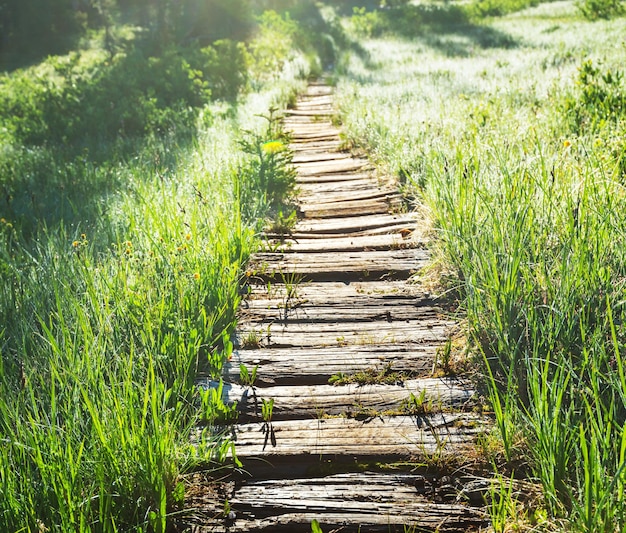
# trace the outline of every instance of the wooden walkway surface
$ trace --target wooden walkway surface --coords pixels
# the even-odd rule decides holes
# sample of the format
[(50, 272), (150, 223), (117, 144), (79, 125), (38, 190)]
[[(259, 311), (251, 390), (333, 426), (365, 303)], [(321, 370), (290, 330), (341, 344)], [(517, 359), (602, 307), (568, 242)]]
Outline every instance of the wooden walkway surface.
[[(251, 265), (249, 295), (242, 306), (234, 356), (225, 373), (224, 399), (237, 404), (241, 416), (231, 431), (243, 468), (225, 478), (219, 489), (198, 490), (193, 495), (195, 533), (214, 531), (250, 532), (263, 531), (310, 532), (312, 519), (318, 520), (324, 532), (404, 531), (405, 525), (428, 531), (475, 531), (487, 523), (483, 497), (489, 485), (463, 468), (475, 454), (476, 439), (488, 426), (488, 421), (473, 412), (477, 400), (470, 384), (459, 377), (447, 376), (438, 368), (437, 356), (449, 339), (455, 325), (432, 297), (410, 278), (428, 264), (429, 254), (423, 243), (413, 237), (417, 219), (405, 210), (395, 185), (378, 180), (367, 160), (341, 150), (340, 130), (330, 122), (333, 114), (332, 90), (322, 83), (313, 83), (286, 115), (285, 126), (291, 133), (298, 180), (301, 218), (290, 235), (266, 235), (272, 251), (256, 254)], [(240, 364), (258, 373), (253, 387), (240, 384)], [(263, 405), (274, 401), (271, 420), (263, 420)]]

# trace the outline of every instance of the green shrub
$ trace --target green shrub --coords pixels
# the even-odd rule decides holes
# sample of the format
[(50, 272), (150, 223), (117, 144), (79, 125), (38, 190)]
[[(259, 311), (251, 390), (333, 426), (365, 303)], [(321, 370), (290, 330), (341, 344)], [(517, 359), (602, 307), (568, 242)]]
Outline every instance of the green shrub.
[(202, 62), (198, 67), (203, 73), (203, 78), (207, 85), (213, 98), (231, 100), (236, 99), (238, 95), (247, 88), (249, 80), (248, 70), (251, 60), (250, 56), (244, 43), (226, 39), (217, 41), (201, 50)]
[(623, 83), (623, 76), (622, 72), (609, 70), (602, 72), (591, 60), (587, 60), (581, 65), (575, 91), (565, 99), (563, 106), (565, 117), (573, 132), (579, 134), (599, 131), (616, 125), (626, 117), (626, 89)]
[(286, 62), (292, 58), (295, 40), (299, 27), (297, 22), (290, 17), (289, 13), (282, 15), (272, 10), (268, 10), (258, 17), (259, 26), (256, 37), (248, 44), (251, 57), (250, 70), (251, 77), (257, 81), (263, 81), (273, 77), (280, 72)]
[(624, 4), (624, 0), (583, 0), (577, 3), (578, 8), (585, 18), (590, 20), (607, 19), (623, 15), (626, 9)]
[(530, 7), (538, 5), (541, 0), (474, 0), (464, 8), (467, 12), (469, 17), (473, 19), (479, 19), (490, 16), (501, 16), (521, 10)]

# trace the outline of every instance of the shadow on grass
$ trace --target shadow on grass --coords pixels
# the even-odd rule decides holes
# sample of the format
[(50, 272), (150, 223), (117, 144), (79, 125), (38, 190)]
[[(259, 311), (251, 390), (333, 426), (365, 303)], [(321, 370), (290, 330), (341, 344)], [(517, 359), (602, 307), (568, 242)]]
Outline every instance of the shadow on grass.
[(451, 57), (469, 57), (477, 49), (504, 48), (508, 49), (517, 47), (517, 41), (511, 36), (492, 27), (475, 22), (469, 16), (467, 11), (462, 6), (445, 3), (432, 3), (419, 5), (408, 5), (391, 9), (362, 10), (353, 13), (352, 20), (355, 25), (374, 37), (383, 35), (399, 37), (405, 39), (421, 41), (427, 46), (438, 50), (445, 55)]
[[(181, 160), (196, 143), (196, 120), (201, 109), (214, 93), (233, 104), (239, 91), (239, 65), (235, 56), (223, 70), (221, 63), (209, 56), (210, 61), (200, 62), (204, 57), (181, 48), (167, 51), (160, 57), (147, 57), (138, 50), (116, 56), (113, 60), (96, 64), (88, 70), (72, 64), (59, 63), (55, 68), (65, 82), (58, 88), (47, 80), (25, 75), (3, 88), (2, 105), (7, 114), (5, 123), (13, 137), (0, 147), (0, 216), (12, 222), (26, 238), (35, 234), (38, 228), (45, 227), (52, 231), (61, 224), (67, 228), (95, 224), (108, 210), (110, 197), (128, 187), (128, 175), (141, 175), (143, 179), (162, 178), (174, 175)], [(227, 58), (237, 45), (226, 43), (217, 51)], [(189, 64), (194, 61), (205, 70), (202, 80)], [(218, 68), (222, 75), (212, 75)]]

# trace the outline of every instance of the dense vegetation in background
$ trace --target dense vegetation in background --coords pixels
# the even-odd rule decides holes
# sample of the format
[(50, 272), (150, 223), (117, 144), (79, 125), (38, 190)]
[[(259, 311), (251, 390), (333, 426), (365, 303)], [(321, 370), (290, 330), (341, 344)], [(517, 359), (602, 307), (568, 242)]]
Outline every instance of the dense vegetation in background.
[[(288, 199), (293, 187), (283, 136), (269, 109), (285, 106), (308, 74), (333, 58), (336, 30), (327, 27), (313, 3), (302, 0), (255, 2), (228, 0), (186, 1), (0, 1), (3, 66), (14, 70), (0, 76), (0, 530), (10, 532), (173, 531), (184, 523), (186, 472), (235, 455), (231, 444), (217, 433), (213, 423), (232, 414), (213, 389), (199, 391), (194, 382), (200, 370), (218, 380), (230, 353), (242, 266), (254, 246), (259, 225)], [(200, 422), (207, 427), (190, 445), (191, 434)]]
[[(366, 146), (382, 167), (411, 187), (433, 224), (444, 289), (458, 296), (471, 350), (484, 371), (488, 400), (498, 426), (497, 435), (484, 435), (483, 449), (503, 478), (502, 490), (493, 494), (491, 510), (495, 531), (554, 530), (597, 532), (623, 531), (626, 527), (626, 282), (626, 90), (622, 44), (626, 19), (585, 21), (577, 3), (556, 1), (490, 21), (461, 20), (455, 25), (437, 25), (456, 14), (454, 4), (433, 9), (431, 26), (415, 25), (413, 35), (407, 34), (404, 20), (392, 23), (381, 33), (362, 31), (369, 10), (345, 18), (346, 28), (360, 35), (365, 54), (347, 57), (338, 84), (345, 124), (353, 141)], [(538, 481), (543, 501), (522, 502), (524, 496), (506, 487), (511, 476)], [(390, 21), (403, 11), (388, 10), (384, 16)]]

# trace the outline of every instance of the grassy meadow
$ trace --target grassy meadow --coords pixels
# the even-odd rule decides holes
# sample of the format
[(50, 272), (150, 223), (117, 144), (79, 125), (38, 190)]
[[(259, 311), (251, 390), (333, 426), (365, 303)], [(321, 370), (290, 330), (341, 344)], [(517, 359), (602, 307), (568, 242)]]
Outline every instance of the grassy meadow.
[(626, 18), (588, 20), (574, 2), (559, 1), (537, 5), (499, 17), (476, 19), (475, 9), (448, 3), (416, 3), (385, 12), (362, 9), (338, 14), (347, 31), (360, 45), (342, 57), (336, 76), (339, 107), (349, 142), (366, 148), (384, 174), (396, 176), (431, 224), (436, 263), (430, 276), (440, 277), (440, 290), (457, 299), (468, 339), (468, 354), (483, 370), (486, 400), (496, 419), (497, 434), (485, 436), (485, 452), (506, 485), (507, 478), (529, 479), (541, 487), (541, 498), (528, 503), (510, 490), (494, 491), (491, 508), (495, 531), (556, 530), (596, 532), (623, 531), (626, 527), (626, 297), (626, 86), (623, 79)]

